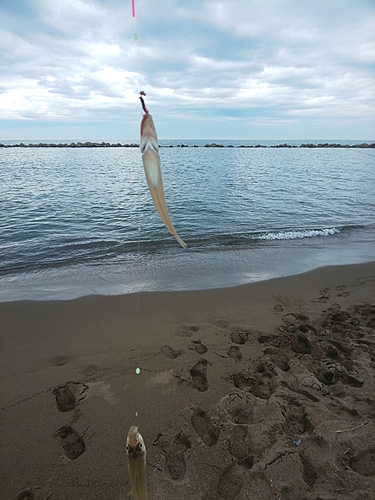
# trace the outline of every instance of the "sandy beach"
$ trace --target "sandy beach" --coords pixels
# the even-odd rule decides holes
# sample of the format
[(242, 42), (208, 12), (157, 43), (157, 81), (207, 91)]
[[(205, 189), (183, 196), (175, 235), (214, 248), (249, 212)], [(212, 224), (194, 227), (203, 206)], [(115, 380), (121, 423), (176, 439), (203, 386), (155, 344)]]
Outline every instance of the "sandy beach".
[(308, 273), (230, 288), (191, 292), (159, 292), (112, 296), (90, 296), (68, 301), (18, 301), (0, 303), (1, 373), (1, 498), (47, 500), (130, 499), (125, 443), (127, 433), (138, 411), (138, 425), (147, 447), (147, 474), (150, 500), (286, 499), (291, 500), (374, 499), (375, 480), (375, 262), (365, 264), (321, 268)]

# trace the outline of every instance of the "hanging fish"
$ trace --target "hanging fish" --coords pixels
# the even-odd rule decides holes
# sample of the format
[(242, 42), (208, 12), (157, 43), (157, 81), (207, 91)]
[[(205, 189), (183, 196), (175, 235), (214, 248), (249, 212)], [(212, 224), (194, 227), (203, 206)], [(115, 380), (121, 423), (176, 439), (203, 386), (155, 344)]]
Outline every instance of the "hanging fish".
[(131, 489), (134, 500), (148, 500), (147, 484), (146, 479), (146, 448), (142, 437), (138, 430), (138, 426), (132, 425), (129, 430), (127, 437), (127, 447), (126, 445), (127, 452), (129, 476), (131, 487)]
[(149, 189), (155, 206), (161, 219), (169, 231), (176, 239), (183, 248), (187, 248), (186, 243), (179, 237), (171, 221), (166, 203), (162, 179), (160, 163), (160, 157), (158, 151), (158, 144), (157, 135), (153, 120), (146, 107), (142, 96), (147, 95), (142, 91), (140, 97), (144, 114), (141, 122), (140, 133), (140, 147), (142, 154), (142, 159)]

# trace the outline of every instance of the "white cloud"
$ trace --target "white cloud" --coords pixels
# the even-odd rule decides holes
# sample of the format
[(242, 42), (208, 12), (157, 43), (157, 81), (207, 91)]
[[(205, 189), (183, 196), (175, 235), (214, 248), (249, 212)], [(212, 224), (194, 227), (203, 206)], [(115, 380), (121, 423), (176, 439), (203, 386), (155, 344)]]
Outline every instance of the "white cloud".
[[(357, 130), (362, 116), (366, 132), (375, 108), (374, 84), (375, 40), (374, 36), (375, 6), (370, 0), (341, 0), (305, 2), (298, 0), (224, 0), (220, 1), (136, 0), (136, 20), (131, 17), (130, 1), (118, 0), (24, 0), (22, 9), (10, 0), (4, 0), (0, 7), (0, 105), (3, 119), (68, 120), (117, 120), (121, 109), (131, 114), (139, 112), (137, 93), (142, 89), (146, 90), (149, 110), (163, 113), (180, 108), (193, 120), (199, 120), (199, 114), (226, 122), (249, 120), (275, 125), (297, 119), (303, 129), (304, 120), (315, 118), (329, 121), (334, 137), (334, 126), (345, 120)], [(136, 31), (139, 35), (138, 42), (132, 37)]]

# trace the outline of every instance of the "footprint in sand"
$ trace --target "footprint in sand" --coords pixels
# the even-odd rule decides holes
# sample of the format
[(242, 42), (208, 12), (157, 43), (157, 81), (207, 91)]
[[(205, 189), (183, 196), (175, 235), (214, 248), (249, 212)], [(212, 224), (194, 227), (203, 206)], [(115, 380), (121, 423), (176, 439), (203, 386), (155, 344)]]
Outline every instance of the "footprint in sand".
[(303, 469), (303, 479), (306, 484), (312, 488), (315, 484), (317, 480), (318, 476), (316, 471), (309, 459), (302, 454), (300, 454), (300, 458), (302, 463)]
[(345, 290), (346, 286), (345, 285), (341, 285), (336, 287), (337, 295), (337, 297), (348, 297), (350, 294), (351, 293)]
[(189, 349), (194, 350), (199, 354), (201, 355), (205, 354), (208, 350), (208, 348), (199, 340), (197, 341), (192, 341), (189, 346)]
[(73, 382), (69, 382), (58, 386), (52, 391), (55, 396), (58, 410), (62, 412), (67, 412), (73, 410), (76, 406), (79, 401), (83, 398), (83, 393), (88, 389), (88, 385)]
[(183, 324), (181, 330), (176, 333), (178, 336), (182, 337), (186, 337), (188, 338), (192, 336), (194, 332), (195, 333), (198, 332), (200, 328), (198, 325), (191, 325)]
[(52, 391), (56, 398), (57, 407), (60, 412), (66, 412), (70, 411), (74, 409), (76, 405), (76, 398), (69, 388), (67, 383), (56, 388)]
[(232, 332), (231, 335), (231, 341), (236, 344), (245, 344), (247, 340), (247, 333), (243, 332)]
[(197, 408), (193, 413), (191, 417), (191, 423), (194, 429), (198, 435), (207, 446), (212, 446), (216, 444), (218, 440), (218, 431), (213, 424), (210, 417), (203, 409)]
[(54, 437), (59, 437), (62, 441), (62, 445), (64, 452), (65, 456), (70, 460), (74, 460), (84, 453), (85, 449), (85, 444), (82, 438), (72, 427), (68, 426), (64, 426), (58, 429), (54, 435)]
[(34, 498), (34, 494), (33, 492), (28, 490), (24, 490), (17, 495), (16, 500), (33, 500)]
[(320, 295), (317, 301), (317, 302), (326, 303), (330, 299), (329, 288), (324, 288), (326, 289), (320, 290)]
[(181, 482), (184, 478), (186, 474), (187, 466), (186, 467), (185, 452), (191, 448), (191, 443), (183, 434), (179, 433), (176, 437), (168, 454), (166, 458), (165, 465), (165, 473), (172, 481), (177, 482)]
[(241, 360), (242, 358), (242, 354), (240, 348), (237, 346), (230, 346), (228, 350), (228, 355), (237, 362)]
[(312, 433), (314, 429), (311, 423), (305, 408), (298, 399), (291, 398), (289, 401), (289, 405), (285, 416), (285, 420), (288, 431), (290, 435), (299, 436)]
[(181, 355), (181, 351), (175, 351), (174, 349), (167, 345), (165, 345), (161, 347), (161, 351), (166, 357), (170, 359), (174, 359)]
[[(231, 430), (228, 445), (228, 450), (230, 454), (238, 460), (242, 462), (249, 458), (250, 450), (250, 436), (249, 438), (247, 427), (243, 425), (235, 425)], [(247, 462), (248, 466), (253, 460), (252, 456)]]
[(231, 464), (225, 468), (222, 472), (219, 477), (218, 484), (218, 492), (221, 497), (229, 500), (233, 499), (238, 495), (242, 488), (242, 484), (243, 484), (239, 468), (237, 464)]
[(296, 334), (292, 340), (292, 349), (295, 353), (300, 354), (306, 354), (310, 352), (311, 350), (311, 344), (309, 340), (305, 335), (301, 334)]
[(190, 375), (192, 379), (192, 386), (200, 392), (204, 392), (208, 389), (207, 368), (208, 361), (204, 359), (200, 359), (190, 370)]
[(234, 423), (239, 424), (248, 424), (252, 423), (253, 418), (252, 415), (252, 409), (250, 408), (242, 407), (238, 406), (233, 408), (232, 414), (231, 416)]
[(264, 354), (270, 356), (270, 359), (272, 363), (276, 365), (279, 369), (285, 372), (286, 372), (290, 370), (289, 359), (287, 355), (276, 348), (270, 347), (272, 348), (267, 348), (264, 350)]

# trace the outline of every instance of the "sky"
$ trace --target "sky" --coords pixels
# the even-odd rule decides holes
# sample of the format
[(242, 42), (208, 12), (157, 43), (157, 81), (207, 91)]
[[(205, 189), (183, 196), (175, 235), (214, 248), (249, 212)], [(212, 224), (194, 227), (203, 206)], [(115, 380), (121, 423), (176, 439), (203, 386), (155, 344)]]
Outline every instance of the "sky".
[(64, 140), (119, 141), (138, 140), (141, 115), (139, 91), (147, 92), (146, 104), (154, 119), (159, 139), (280, 139), (375, 140), (375, 0), (135, 0), (136, 17), (132, 17), (131, 0), (0, 0), (0, 140)]

